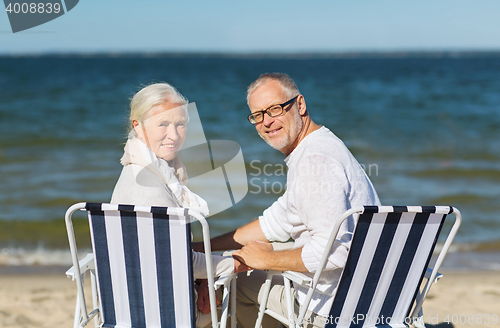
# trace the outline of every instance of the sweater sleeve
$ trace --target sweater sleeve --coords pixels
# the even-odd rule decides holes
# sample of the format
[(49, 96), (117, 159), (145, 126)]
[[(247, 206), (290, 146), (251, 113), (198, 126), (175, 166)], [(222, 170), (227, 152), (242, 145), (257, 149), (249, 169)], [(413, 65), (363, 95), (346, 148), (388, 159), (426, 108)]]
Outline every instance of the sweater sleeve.
[[(234, 271), (234, 259), (230, 256), (226, 256), (212, 255), (212, 262), (213, 276), (219, 277), (218, 276), (230, 274)], [(207, 277), (206, 263), (205, 254), (193, 251), (193, 271), (195, 279), (206, 279)]]
[[(151, 206), (177, 206), (171, 192), (161, 180), (149, 171), (137, 165), (131, 164), (125, 166), (116, 185), (112, 196), (111, 203), (118, 204), (129, 204)], [(216, 255), (212, 255), (213, 275), (218, 276), (234, 272), (234, 259), (231, 257), (225, 257)], [(205, 254), (201, 253), (193, 252), (193, 270), (195, 278), (200, 279), (207, 278)]]
[[(295, 187), (296, 193), (293, 197), (297, 203), (298, 214), (306, 226), (309, 233), (309, 242), (304, 244), (301, 255), (305, 267), (311, 272), (315, 272), (322, 256), (333, 227), (334, 221), (350, 207), (349, 201), (350, 183), (341, 164), (331, 158), (321, 155), (314, 155), (304, 159), (305, 164), (296, 182), (300, 188)], [(344, 267), (350, 245), (354, 223), (352, 217), (342, 223), (335, 243), (326, 265), (326, 270), (330, 270)]]
[(289, 240), (291, 236), (290, 232), (293, 226), (287, 221), (287, 212), (286, 208), (287, 204), (287, 199), (288, 195), (286, 190), (285, 193), (274, 202), (269, 208), (264, 211), (262, 216), (259, 217), (259, 222), (262, 230), (268, 241), (274, 241), (285, 242)]

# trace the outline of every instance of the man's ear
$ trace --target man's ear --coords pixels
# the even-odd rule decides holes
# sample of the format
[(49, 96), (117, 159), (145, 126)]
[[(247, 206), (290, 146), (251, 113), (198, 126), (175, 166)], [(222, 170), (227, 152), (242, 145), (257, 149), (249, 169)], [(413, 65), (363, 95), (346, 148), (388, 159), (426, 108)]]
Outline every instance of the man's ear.
[(303, 116), (305, 115), (307, 111), (306, 104), (304, 97), (300, 94), (297, 99), (296, 101), (299, 109), (299, 113), (302, 117)]

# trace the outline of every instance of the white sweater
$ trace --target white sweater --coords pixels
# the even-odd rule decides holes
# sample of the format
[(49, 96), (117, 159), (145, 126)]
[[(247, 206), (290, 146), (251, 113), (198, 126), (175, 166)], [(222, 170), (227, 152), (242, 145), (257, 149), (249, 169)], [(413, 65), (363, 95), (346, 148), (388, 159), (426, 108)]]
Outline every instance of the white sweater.
[[(312, 278), (317, 268), (335, 220), (348, 209), (364, 205), (380, 205), (376, 191), (362, 168), (340, 139), (324, 126), (304, 138), (285, 160), (288, 167), (286, 192), (259, 217), (261, 227), (268, 240), (284, 242), (293, 239), (295, 248), (303, 247), (301, 257)], [(344, 264), (345, 265), (356, 218), (350, 217), (342, 225), (337, 236), (339, 243), (335, 243), (326, 265), (326, 271), (322, 274), (317, 287), (317, 292), (313, 296), (309, 309), (322, 316), (328, 316)], [(308, 288), (296, 284), (298, 302), (303, 303)]]
[[(111, 203), (116, 204), (128, 204), (150, 206), (178, 207), (177, 201), (172, 193), (165, 183), (156, 175), (136, 164), (129, 164), (124, 166), (118, 181), (112, 195)], [(216, 255), (212, 255), (212, 261), (214, 270), (213, 275), (218, 276), (228, 274), (234, 272), (234, 261), (232, 257), (225, 257)], [(202, 279), (207, 278), (205, 255), (203, 253), (193, 252), (193, 271), (195, 279)]]

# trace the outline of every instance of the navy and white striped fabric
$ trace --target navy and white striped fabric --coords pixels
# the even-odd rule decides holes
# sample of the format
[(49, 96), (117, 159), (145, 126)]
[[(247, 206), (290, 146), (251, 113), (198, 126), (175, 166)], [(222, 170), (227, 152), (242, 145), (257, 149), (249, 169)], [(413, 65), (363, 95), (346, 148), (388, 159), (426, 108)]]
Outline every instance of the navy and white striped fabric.
[(94, 253), (103, 321), (103, 327), (149, 327), (195, 327), (194, 302), (190, 223), (184, 213), (180, 212), (176, 215), (168, 215), (166, 207), (148, 207), (140, 206), (86, 203), (86, 208), (89, 214), (90, 229)]
[(376, 206), (365, 206), (363, 212), (359, 216), (347, 261), (335, 297), (326, 327), (407, 327), (407, 318), (435, 246), (445, 218), (453, 209), (447, 206), (410, 207)]

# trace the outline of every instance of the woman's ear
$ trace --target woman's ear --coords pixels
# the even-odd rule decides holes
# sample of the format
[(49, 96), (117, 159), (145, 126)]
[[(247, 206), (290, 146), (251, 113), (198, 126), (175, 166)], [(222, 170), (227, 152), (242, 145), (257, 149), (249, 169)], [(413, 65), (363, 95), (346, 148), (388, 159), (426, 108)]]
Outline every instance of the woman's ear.
[(142, 124), (137, 120), (132, 120), (132, 124), (134, 129), (137, 134), (138, 138), (142, 141), (145, 142), (144, 133), (145, 132), (144, 129), (143, 124)]

